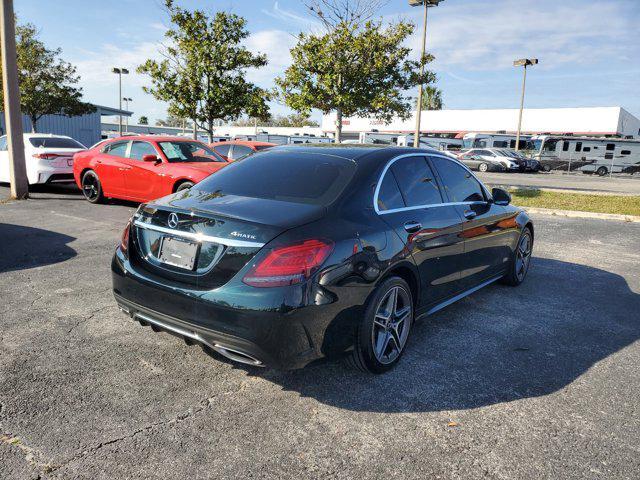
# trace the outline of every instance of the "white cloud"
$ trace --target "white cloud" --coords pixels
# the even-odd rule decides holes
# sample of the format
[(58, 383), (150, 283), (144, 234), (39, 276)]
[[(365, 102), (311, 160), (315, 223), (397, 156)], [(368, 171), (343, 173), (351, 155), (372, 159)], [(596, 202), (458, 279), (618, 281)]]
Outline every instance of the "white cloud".
[(265, 67), (258, 69), (252, 69), (247, 72), (247, 77), (252, 81), (264, 87), (269, 87), (273, 85), (273, 79), (278, 76), (282, 75), (284, 71), (291, 63), (290, 50), (296, 43), (296, 39), (294, 35), (281, 30), (265, 30), (252, 33), (245, 43), (246, 47), (254, 53), (261, 53), (267, 55), (268, 63)]

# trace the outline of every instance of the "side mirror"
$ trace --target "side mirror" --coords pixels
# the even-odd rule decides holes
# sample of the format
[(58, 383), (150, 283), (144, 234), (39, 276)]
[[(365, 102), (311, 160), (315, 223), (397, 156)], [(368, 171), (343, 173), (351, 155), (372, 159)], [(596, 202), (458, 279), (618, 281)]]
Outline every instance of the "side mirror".
[(145, 154), (144, 156), (143, 154), (142, 160), (145, 162), (151, 162), (155, 163), (159, 161), (158, 157), (156, 155), (150, 154)]
[(499, 188), (492, 188), (492, 194), (493, 200), (496, 205), (506, 206), (511, 203), (511, 196), (506, 190)]

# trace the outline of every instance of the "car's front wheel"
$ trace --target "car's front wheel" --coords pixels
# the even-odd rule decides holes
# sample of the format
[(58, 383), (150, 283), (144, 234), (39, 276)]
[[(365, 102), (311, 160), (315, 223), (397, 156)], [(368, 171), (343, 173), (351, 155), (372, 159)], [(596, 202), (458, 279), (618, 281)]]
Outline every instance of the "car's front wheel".
[(104, 200), (102, 188), (101, 183), (97, 175), (93, 170), (88, 170), (82, 177), (81, 185), (82, 183), (82, 191), (85, 198), (90, 202), (95, 204), (100, 203)]
[(480, 163), (478, 166), (478, 170), (481, 172), (487, 172), (488, 170), (488, 165), (485, 163)]
[(377, 287), (367, 305), (364, 317), (359, 324), (353, 353), (350, 358), (350, 363), (355, 367), (363, 371), (373, 373), (383, 373), (389, 370), (398, 363), (405, 349), (414, 317), (413, 301), (411, 291), (408, 285), (403, 279), (394, 276), (387, 279)]
[(194, 186), (194, 183), (192, 182), (186, 181), (181, 183), (180, 183), (176, 189), (174, 190), (177, 192), (189, 189)]

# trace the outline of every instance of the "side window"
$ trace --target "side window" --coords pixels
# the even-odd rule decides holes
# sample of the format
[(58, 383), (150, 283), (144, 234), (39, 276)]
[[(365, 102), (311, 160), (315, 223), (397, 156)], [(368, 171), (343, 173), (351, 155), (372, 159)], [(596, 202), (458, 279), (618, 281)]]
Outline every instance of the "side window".
[(508, 142), (506, 141), (494, 141), (493, 143), (493, 147), (498, 148), (507, 148)]
[(392, 164), (391, 169), (396, 179), (404, 200), (405, 204), (409, 207), (442, 203), (442, 199), (438, 185), (425, 157), (419, 156), (412, 156), (398, 159)]
[(254, 152), (253, 151), (253, 150), (247, 146), (235, 144), (232, 152), (232, 159), (236, 160), (247, 155)]
[(214, 147), (215, 152), (226, 157), (228, 156), (231, 146), (230, 144), (227, 144), (223, 145), (219, 145)]
[(124, 141), (122, 142), (115, 142), (108, 145), (104, 148), (103, 152), (114, 156), (125, 157), (127, 148), (129, 141)]
[(448, 195), (450, 202), (458, 202), (485, 201), (485, 198), (482, 187), (469, 171), (454, 161), (439, 158), (434, 160), (437, 169), (440, 175), (444, 188)]
[(575, 151), (578, 152), (580, 152), (582, 149), (582, 142), (577, 142), (575, 147)]
[(379, 211), (391, 210), (394, 209), (406, 207), (396, 181), (392, 171), (388, 170), (381, 184), (377, 199), (377, 207)]
[(611, 143), (607, 143), (609, 144), (606, 144), (606, 150), (609, 151), (614, 151), (615, 149), (615, 144)]
[(568, 141), (564, 141), (563, 144), (562, 151), (568, 151), (569, 149), (569, 145), (570, 145)]
[(0, 136), (0, 151), (7, 151), (8, 148), (7, 143), (7, 138), (6, 136), (2, 136), (1, 138)]
[(139, 141), (133, 141), (131, 147), (128, 158), (132, 159), (141, 160), (144, 155), (154, 155), (158, 156), (157, 152), (153, 145), (147, 142)]

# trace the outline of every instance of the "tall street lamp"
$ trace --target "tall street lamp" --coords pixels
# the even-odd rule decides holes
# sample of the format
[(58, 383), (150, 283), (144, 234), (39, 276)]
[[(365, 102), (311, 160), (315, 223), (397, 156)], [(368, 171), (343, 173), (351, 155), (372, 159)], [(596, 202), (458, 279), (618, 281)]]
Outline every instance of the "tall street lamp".
[[(132, 98), (128, 97), (123, 97), (122, 99), (125, 103), (125, 110), (129, 111), (129, 102), (133, 101), (132, 100)], [(128, 115), (125, 119), (125, 122), (126, 132), (128, 132), (128, 117), (129, 119)]]
[[(119, 78), (119, 109), (122, 110), (122, 74), (129, 74), (128, 69), (124, 68), (112, 67), (112, 73), (118, 74)], [(120, 112), (119, 119), (119, 134), (121, 137), (123, 132), (122, 127), (122, 115)]]
[[(421, 60), (424, 58), (426, 49), (427, 14), (429, 7), (435, 7), (444, 0), (409, 0), (409, 6), (424, 6), (424, 15), (423, 28), (422, 45)], [(420, 82), (418, 93), (416, 112), (416, 124), (414, 138), (414, 146), (415, 148), (419, 147), (420, 141), (421, 114), (422, 108), (423, 85)], [(424, 75), (425, 66), (423, 62), (421, 66), (421, 76)]]
[(525, 93), (526, 80), (527, 66), (534, 65), (538, 64), (538, 59), (533, 58), (531, 59), (519, 59), (513, 62), (513, 66), (518, 67), (523, 66), (524, 70), (522, 86), (521, 99), (517, 132), (515, 150), (518, 151), (519, 149), (520, 138), (523, 109)]

